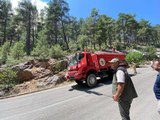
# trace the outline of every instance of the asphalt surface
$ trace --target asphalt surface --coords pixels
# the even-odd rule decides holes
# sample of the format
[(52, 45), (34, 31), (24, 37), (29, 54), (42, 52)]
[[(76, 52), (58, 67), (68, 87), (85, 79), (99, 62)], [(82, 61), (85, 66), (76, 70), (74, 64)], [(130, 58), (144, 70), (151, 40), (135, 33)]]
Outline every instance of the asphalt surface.
[[(99, 83), (96, 88), (91, 89), (85, 86), (79, 86), (74, 83), (66, 86), (61, 87), (43, 91), (11, 98), (4, 99), (0, 100), (0, 120), (121, 120), (120, 114), (119, 114), (117, 102), (113, 102), (111, 93), (112, 89), (111, 82), (112, 81), (108, 80), (107, 81)], [(157, 72), (152, 70), (149, 66), (146, 68), (138, 68), (137, 70), (138, 74), (131, 76), (139, 97), (133, 100), (130, 112), (131, 120), (160, 120), (160, 115), (156, 112), (157, 106), (157, 102), (154, 95), (153, 90), (153, 86), (156, 76)], [(130, 70), (129, 72), (131, 75), (132, 73)]]

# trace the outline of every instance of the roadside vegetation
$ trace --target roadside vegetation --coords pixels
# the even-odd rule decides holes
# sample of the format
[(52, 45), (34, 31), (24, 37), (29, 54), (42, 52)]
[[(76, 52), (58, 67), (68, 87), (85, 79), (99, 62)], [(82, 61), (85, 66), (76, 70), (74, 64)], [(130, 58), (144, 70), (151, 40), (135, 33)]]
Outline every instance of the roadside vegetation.
[[(93, 51), (110, 49), (114, 47), (116, 50), (128, 52), (126, 60), (129, 64), (134, 63), (139, 64), (147, 60), (151, 60), (155, 58), (157, 50), (156, 48), (160, 47), (160, 25), (152, 26), (150, 22), (142, 18), (140, 21), (136, 20), (136, 15), (129, 14), (125, 13), (119, 13), (118, 18), (114, 19), (109, 16), (105, 14), (100, 14), (96, 8), (93, 8), (89, 16), (86, 18), (77, 19), (76, 17), (69, 15), (69, 7), (68, 3), (64, 0), (52, 0), (48, 3), (48, 7), (38, 12), (37, 6), (33, 5), (30, 0), (20, 0), (18, 9), (13, 10), (10, 0), (0, 0), (0, 66), (10, 67), (19, 63), (30, 60), (35, 59), (44, 60), (52, 58), (59, 60), (64, 58), (66, 56), (73, 54), (78, 50), (82, 50), (85, 48), (89, 51)], [(11, 87), (19, 82), (16, 81), (16, 72), (11, 69), (7, 69), (0, 73), (0, 89), (4, 89), (7, 84), (10, 88)], [(59, 65), (55, 67), (58, 72)], [(138, 51), (131, 51), (136, 50)]]
[(13, 87), (15, 84), (16, 86), (16, 84), (18, 81), (18, 79), (15, 71), (11, 70), (10, 68), (6, 68), (3, 72), (0, 72), (0, 90), (4, 90), (4, 89), (9, 91), (9, 89)]

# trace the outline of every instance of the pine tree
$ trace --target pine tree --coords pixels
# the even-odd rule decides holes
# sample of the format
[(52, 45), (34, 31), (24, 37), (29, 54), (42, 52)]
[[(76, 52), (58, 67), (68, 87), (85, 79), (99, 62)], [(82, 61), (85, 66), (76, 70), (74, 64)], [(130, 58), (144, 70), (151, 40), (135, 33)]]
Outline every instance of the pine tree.
[(32, 55), (39, 59), (44, 60), (48, 58), (49, 54), (49, 50), (48, 46), (49, 46), (47, 41), (47, 37), (45, 33), (46, 33), (46, 30), (45, 29), (43, 30), (40, 32), (39, 32), (37, 40), (36, 46), (33, 50)]

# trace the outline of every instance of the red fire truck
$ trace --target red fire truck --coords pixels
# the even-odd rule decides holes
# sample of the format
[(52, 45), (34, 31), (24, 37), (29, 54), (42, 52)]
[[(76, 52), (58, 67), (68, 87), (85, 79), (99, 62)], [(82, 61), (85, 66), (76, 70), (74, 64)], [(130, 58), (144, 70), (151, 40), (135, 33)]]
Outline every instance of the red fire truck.
[(66, 73), (66, 77), (67, 79), (71, 79), (75, 80), (76, 83), (81, 84), (85, 81), (88, 86), (91, 87), (95, 87), (97, 84), (97, 80), (98, 76), (100, 78), (108, 77), (111, 72), (110, 65), (108, 61), (109, 61), (113, 58), (118, 58), (122, 61), (121, 63), (125, 64), (125, 58), (126, 54), (116, 51), (99, 51), (92, 53), (85, 50), (81, 52), (75, 54), (70, 61), (68, 68), (68, 72)]

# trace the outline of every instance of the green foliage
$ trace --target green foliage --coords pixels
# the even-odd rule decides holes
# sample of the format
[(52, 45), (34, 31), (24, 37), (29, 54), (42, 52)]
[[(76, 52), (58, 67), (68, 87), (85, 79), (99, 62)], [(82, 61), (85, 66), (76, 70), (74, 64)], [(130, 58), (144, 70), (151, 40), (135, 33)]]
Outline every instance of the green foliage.
[(13, 47), (11, 51), (11, 55), (14, 59), (18, 60), (24, 56), (25, 55), (24, 48), (24, 44), (21, 42), (16, 42)]
[(142, 54), (138, 52), (131, 52), (127, 54), (126, 59), (127, 63), (132, 64), (130, 63), (134, 63), (138, 64), (144, 60), (142, 59), (144, 59)]
[(74, 41), (70, 41), (69, 44), (69, 46), (72, 51), (69, 52), (74, 52), (78, 49), (76, 48), (81, 48), (79, 47), (81, 46)]
[(115, 42), (113, 46), (117, 49), (115, 50), (119, 50), (117, 51), (122, 50), (124, 49), (123, 43), (122, 45), (120, 42)]
[[(59, 44), (63, 49), (72, 53), (76, 52), (77, 48), (81, 48), (82, 51), (85, 48), (93, 50), (98, 50), (107, 49), (112, 47), (113, 43), (116, 43), (114, 47), (118, 50), (123, 50), (127, 47), (137, 49), (137, 45), (154, 45), (159, 46), (160, 40), (160, 25), (152, 26), (149, 21), (145, 20), (136, 20), (136, 15), (132, 15), (127, 13), (120, 13), (117, 19), (114, 19), (106, 15), (100, 14), (101, 12), (94, 8), (92, 10), (90, 15), (85, 18), (81, 19), (77, 19), (73, 16), (69, 16), (69, 6), (65, 0), (52, 0), (48, 3), (48, 7), (41, 12), (39, 20), (38, 13), (36, 9), (37, 6), (33, 4), (30, 0), (21, 0), (17, 9), (16, 8), (16, 13), (11, 11), (11, 7), (10, 0), (1, 0), (0, 4), (1, 8), (0, 13), (1, 17), (0, 28), (0, 35), (1, 47), (5, 41), (9, 41), (12, 44), (21, 39), (26, 43), (25, 46), (27, 55), (30, 55), (30, 51), (33, 50), (32, 54), (39, 59), (48, 59), (48, 56), (57, 57), (53, 52), (50, 53), (50, 51), (56, 51), (54, 49), (49, 51), (49, 50), (52, 45)], [(1, 52), (0, 59), (1, 63), (7, 63), (10, 56), (9, 57), (4, 48), (3, 56)], [(148, 53), (153, 57), (154, 53), (152, 51)], [(13, 55), (16, 60), (20, 58)], [(13, 52), (15, 54), (18, 52)], [(38, 40), (37, 38), (38, 33)]]
[(88, 37), (85, 35), (80, 35), (78, 38), (78, 40), (80, 43), (82, 49), (85, 49), (83, 48), (87, 47), (87, 43)]
[(7, 68), (2, 72), (0, 72), (0, 89), (8, 88), (12, 87), (16, 84), (17, 76), (16, 72), (10, 69), (11, 68)]
[(69, 15), (68, 17), (69, 8), (68, 3), (64, 0), (51, 0), (48, 4), (48, 6), (46, 10), (47, 10), (46, 23), (47, 31), (46, 29), (47, 33), (47, 39), (50, 44), (51, 45), (56, 44), (61, 42), (59, 41), (62, 37), (64, 40), (63, 45), (67, 47), (68, 48), (66, 44), (67, 44), (66, 39), (66, 35), (68, 31), (68, 27), (67, 29), (68, 24), (67, 23), (71, 21), (68, 21)]
[(44, 60), (48, 58), (49, 54), (48, 44), (47, 39), (45, 34), (45, 30), (43, 30), (38, 34), (38, 38), (37, 41), (38, 41), (35, 48), (33, 49), (32, 54), (32, 55), (38, 59)]
[(63, 51), (59, 44), (52, 46), (50, 50), (49, 54), (51, 58), (59, 59), (63, 57), (64, 55)]
[(6, 43), (2, 46), (1, 50), (1, 54), (0, 63), (1, 63), (5, 64), (7, 60), (8, 55), (10, 50), (10, 46), (9, 42), (4, 42)]
[[(134, 49), (138, 50), (138, 48), (136, 44), (133, 44), (132, 47), (132, 49)], [(130, 49), (130, 46), (129, 47)]]
[(148, 55), (149, 59), (151, 59), (151, 60), (155, 58), (156, 51), (157, 51), (155, 47), (151, 46), (148, 46), (145, 50), (145, 52), (147, 52), (149, 56)]
[(59, 72), (61, 69), (61, 63), (59, 62), (58, 61), (55, 65), (55, 69), (54, 67), (55, 72)]
[[(38, 23), (36, 21), (37, 17), (36, 16), (38, 15), (36, 7), (34, 4), (32, 4), (31, 0), (22, 0), (20, 1), (19, 2), (19, 6), (16, 11), (17, 17), (16, 16), (17, 20), (17, 24), (18, 22), (17, 26), (18, 26), (16, 30), (19, 32), (19, 30), (22, 31), (19, 29), (24, 29), (23, 34), (26, 34), (23, 36), (21, 34), (21, 40), (22, 38), (23, 37), (25, 37), (25, 44), (26, 42), (25, 50), (27, 55), (31, 55), (30, 54), (32, 47), (31, 45), (35, 44), (31, 41), (35, 41), (31, 39), (35, 39), (35, 34), (37, 34), (36, 32), (37, 28), (34, 26)], [(20, 23), (22, 24), (19, 24)]]
[(13, 58), (12, 56), (8, 56), (6, 63), (6, 66), (11, 67), (20, 63), (24, 63), (24, 62), (33, 60), (34, 58), (31, 56), (25, 56), (22, 58), (18, 60)]

